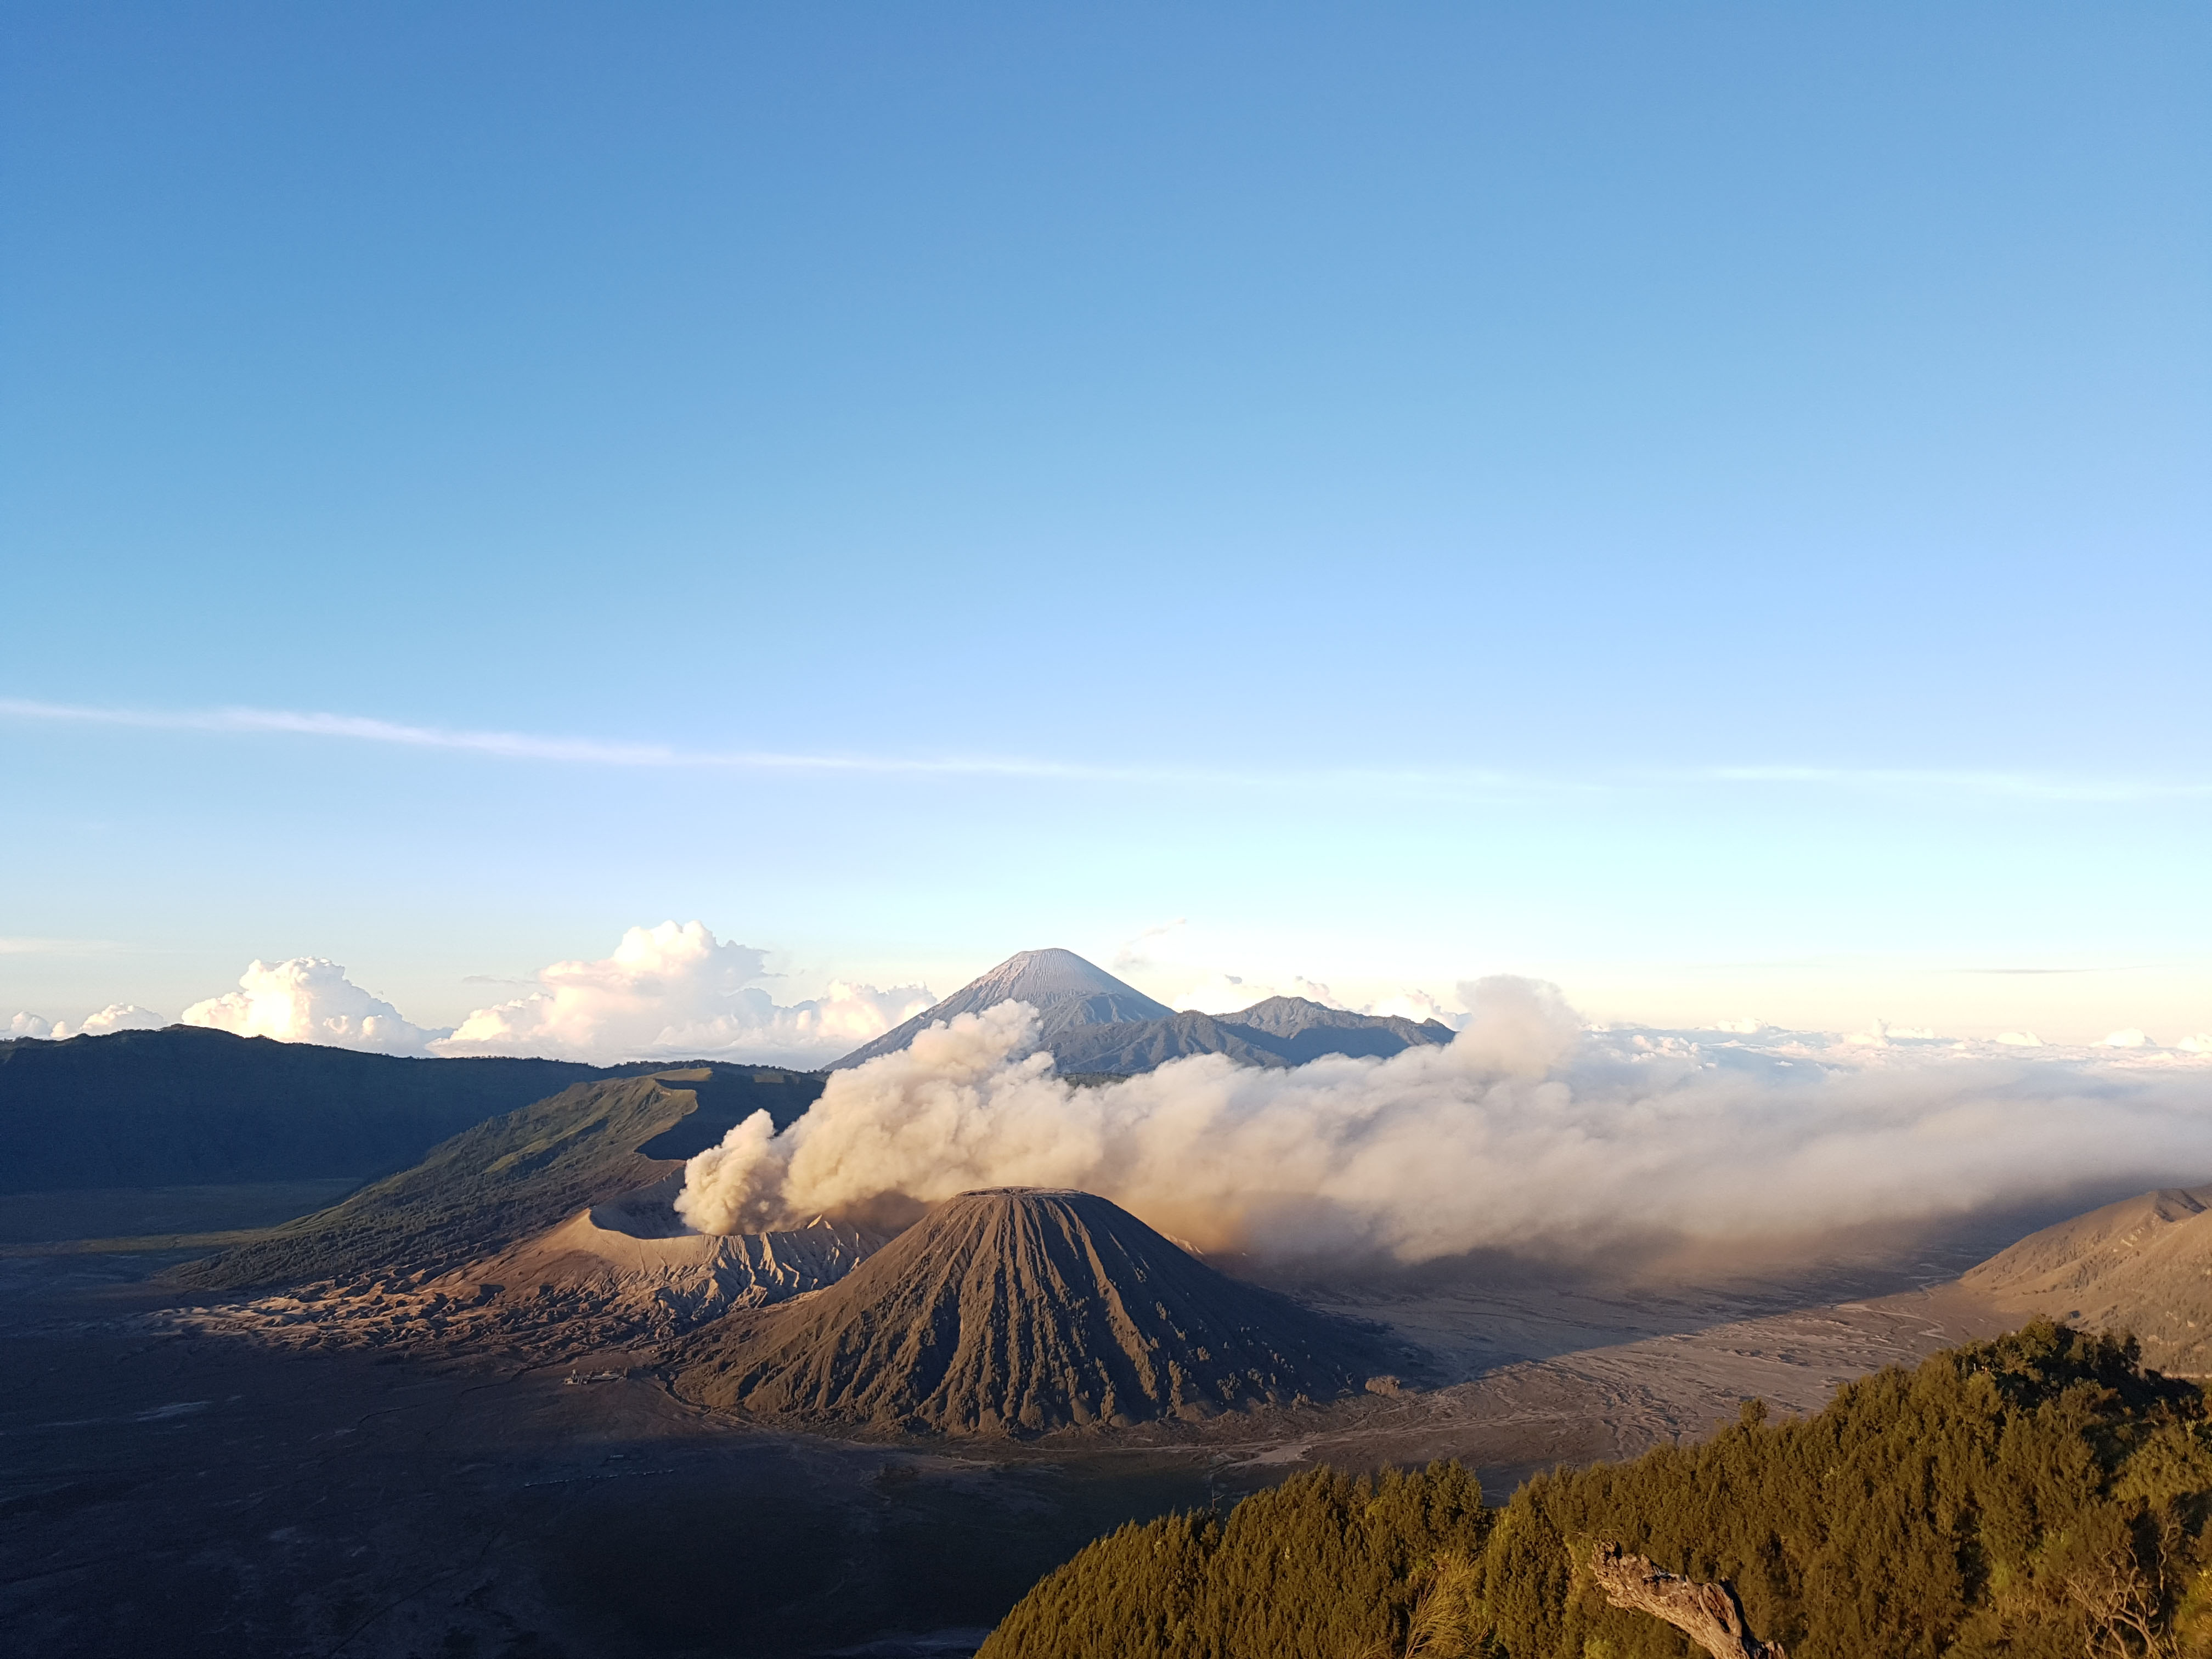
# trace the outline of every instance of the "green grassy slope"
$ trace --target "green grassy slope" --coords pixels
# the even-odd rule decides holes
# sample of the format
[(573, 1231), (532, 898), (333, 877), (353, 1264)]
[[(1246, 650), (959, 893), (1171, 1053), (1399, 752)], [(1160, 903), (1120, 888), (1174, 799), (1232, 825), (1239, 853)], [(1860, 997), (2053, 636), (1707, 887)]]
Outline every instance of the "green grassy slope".
[(821, 1091), (820, 1076), (765, 1068), (711, 1066), (587, 1082), (465, 1131), (433, 1148), (421, 1162), (356, 1193), (337, 1206), (285, 1224), (266, 1237), (172, 1270), (172, 1282), (220, 1291), (333, 1279), (404, 1276), (447, 1271), (559, 1222), (586, 1206), (648, 1185), (755, 1110), (766, 1109), (780, 1127), (796, 1119)]
[(1420, 1653), (1512, 1659), (1679, 1659), (1692, 1650), (1651, 1615), (1611, 1607), (1578, 1564), (1607, 1541), (1695, 1579), (1733, 1583), (1753, 1632), (1801, 1659), (2036, 1659), (2200, 1654), (2212, 1648), (2212, 1425), (2199, 1388), (2141, 1370), (2130, 1344), (2039, 1322), (1996, 1341), (1972, 1345), (1849, 1383), (1820, 1414), (1774, 1425), (1748, 1405), (1742, 1423), (1701, 1444), (1534, 1480), (1500, 1510), (1470, 1511), (1468, 1476), (1449, 1466), (1370, 1487), (1324, 1470), (1245, 1501), (1224, 1522), (1209, 1514), (1173, 1516), (1099, 1540), (1036, 1587), (1002, 1624), (978, 1659), (1348, 1659), (1405, 1653), (1417, 1606), (1430, 1593)]

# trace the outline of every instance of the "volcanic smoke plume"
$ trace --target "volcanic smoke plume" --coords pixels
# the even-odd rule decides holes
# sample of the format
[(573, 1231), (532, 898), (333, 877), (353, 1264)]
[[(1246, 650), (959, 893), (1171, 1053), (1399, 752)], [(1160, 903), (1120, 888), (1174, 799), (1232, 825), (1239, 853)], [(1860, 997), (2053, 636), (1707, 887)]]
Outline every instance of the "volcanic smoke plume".
[(1200, 1055), (1105, 1086), (1073, 1087), (1056, 1077), (1026, 1006), (1006, 1003), (921, 1032), (908, 1048), (834, 1075), (813, 1109), (780, 1134), (758, 1114), (690, 1162), (677, 1209), (699, 1231), (724, 1234), (790, 1226), (820, 1214), (903, 1223), (928, 1204), (978, 1187), (1067, 1187), (1102, 1194), (1203, 1249), (1235, 1249), (1278, 1258), (1376, 1252), (1410, 1262), (1492, 1246), (1566, 1255), (1653, 1237), (1727, 1241), (1948, 1214), (2101, 1184), (2165, 1185), (2212, 1177), (2212, 1065), (2187, 1055), (2161, 1066), (2008, 1055), (1932, 1045), (1919, 1049), (1723, 1042), (1586, 1030), (1552, 987), (1501, 978), (1473, 987), (1474, 1013), (1455, 1042), (1381, 1059), (1326, 1058), (1289, 1070), (1258, 1070)]

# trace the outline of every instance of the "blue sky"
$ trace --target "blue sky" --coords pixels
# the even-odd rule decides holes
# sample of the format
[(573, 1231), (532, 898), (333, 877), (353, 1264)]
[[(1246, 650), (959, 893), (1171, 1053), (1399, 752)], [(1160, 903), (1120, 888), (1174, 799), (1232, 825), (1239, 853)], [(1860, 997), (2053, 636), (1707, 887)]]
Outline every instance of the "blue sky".
[[(2206, 670), (2212, 514), (2212, 22), (2198, 7), (332, 7), (19, 5), (0, 79), (0, 531), (11, 621), (0, 647), (0, 1002), (70, 1018), (111, 1000), (174, 1011), (260, 958), (326, 954), (418, 1019), (453, 1024), (495, 978), (605, 952), (628, 926), (687, 918), (775, 952), (794, 995), (833, 975), (950, 988), (1017, 947), (1060, 943), (1108, 960), (1144, 930), (1186, 917), (1183, 971), (1323, 980), (1350, 999), (1503, 969), (1547, 974), (1600, 1017), (2191, 1030), (2212, 1028)], [(226, 708), (331, 715), (535, 743), (457, 747), (207, 717)]]

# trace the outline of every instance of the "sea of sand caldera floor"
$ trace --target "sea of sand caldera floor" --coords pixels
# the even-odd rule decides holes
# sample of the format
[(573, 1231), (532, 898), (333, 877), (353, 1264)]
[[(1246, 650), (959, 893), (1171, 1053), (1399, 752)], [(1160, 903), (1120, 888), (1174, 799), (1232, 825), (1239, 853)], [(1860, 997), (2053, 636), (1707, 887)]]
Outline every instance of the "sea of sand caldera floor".
[(1857, 1241), (1760, 1272), (1628, 1266), (1548, 1274), (1468, 1263), (1420, 1275), (1295, 1283), (1311, 1301), (1383, 1324), (1433, 1355), (1434, 1383), (1334, 1408), (1022, 1442), (855, 1443), (764, 1427), (673, 1401), (634, 1347), (542, 1345), (540, 1330), (480, 1330), (491, 1342), (428, 1340), (394, 1291), (331, 1298), (315, 1316), (275, 1321), (207, 1310), (179, 1320), (176, 1296), (145, 1280), (167, 1257), (113, 1253), (0, 1260), (0, 1358), (21, 1384), (0, 1407), (0, 1544), (16, 1565), (0, 1594), (0, 1620), (52, 1655), (434, 1653), (451, 1638), (509, 1656), (732, 1655), (788, 1659), (896, 1636), (978, 1629), (1084, 1540), (1126, 1519), (1240, 1495), (1320, 1461), (1358, 1468), (1461, 1457), (1499, 1498), (1528, 1472), (1700, 1436), (1753, 1395), (1784, 1411), (1815, 1408), (1840, 1380), (2013, 1323), (1944, 1282), (2046, 1218), (1991, 1218), (1911, 1240)]

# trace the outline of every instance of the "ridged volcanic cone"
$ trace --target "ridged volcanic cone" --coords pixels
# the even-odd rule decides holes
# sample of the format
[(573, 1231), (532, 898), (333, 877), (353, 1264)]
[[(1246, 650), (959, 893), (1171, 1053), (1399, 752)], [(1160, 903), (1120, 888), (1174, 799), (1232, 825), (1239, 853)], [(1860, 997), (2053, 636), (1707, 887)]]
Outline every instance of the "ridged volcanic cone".
[(942, 1204), (833, 1286), (782, 1307), (732, 1316), (697, 1334), (674, 1376), (678, 1393), (697, 1402), (793, 1419), (951, 1434), (1035, 1432), (1092, 1423), (1121, 1425), (1167, 1415), (1196, 1419), (1228, 1408), (1317, 1401), (1360, 1389), (1371, 1368), (1360, 1333), (1273, 1292), (1226, 1278), (1109, 1200), (1076, 1191), (1000, 1188), (963, 1194)]

